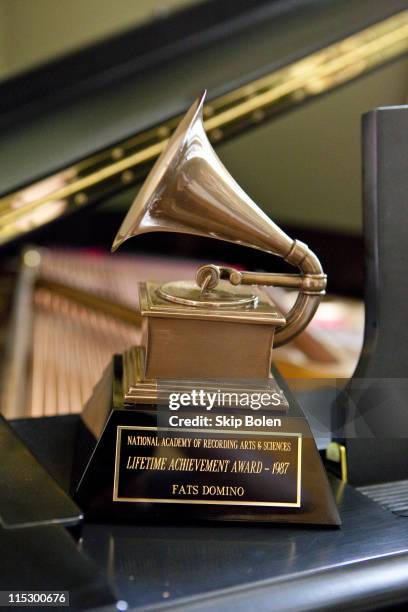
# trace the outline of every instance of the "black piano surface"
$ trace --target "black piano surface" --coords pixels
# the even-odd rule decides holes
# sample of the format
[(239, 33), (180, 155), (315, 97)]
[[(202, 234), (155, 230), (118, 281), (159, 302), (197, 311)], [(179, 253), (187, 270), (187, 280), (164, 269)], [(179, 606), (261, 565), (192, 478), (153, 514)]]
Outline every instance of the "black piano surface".
[[(343, 523), (340, 529), (247, 524), (189, 524), (183, 519), (177, 524), (138, 522), (116, 525), (84, 522), (76, 546), (68, 543), (62, 527), (39, 527), (27, 530), (0, 532), (0, 542), (7, 536), (11, 545), (2, 565), (1, 588), (21, 588), (21, 576), (27, 589), (30, 577), (45, 588), (61, 588), (68, 583), (72, 588), (72, 601), (80, 608), (88, 609), (106, 603), (108, 610), (117, 609), (112, 600), (126, 601), (130, 609), (147, 609), (170, 608), (192, 610), (251, 610), (381, 609), (408, 601), (408, 519), (396, 515), (365, 496), (354, 488), (331, 476), (331, 482)], [(13, 421), (13, 427), (56, 479), (64, 488), (69, 484), (66, 475), (75, 435), (77, 416), (66, 417), (62, 429), (61, 418)], [(46, 529), (55, 531), (48, 534), (47, 542), (52, 543), (49, 555), (38, 556), (38, 547)], [(58, 444), (43, 444), (53, 431)], [(50, 574), (50, 554), (55, 570)], [(61, 566), (66, 575), (59, 575)]]
[(259, 609), (279, 610), (318, 609), (345, 609), (352, 604), (354, 609), (373, 609), (378, 606), (408, 600), (408, 525), (405, 519), (396, 517), (348, 486), (333, 480), (343, 522), (340, 530), (275, 526), (210, 526), (136, 525), (124, 526), (85, 525), (82, 535), (82, 548), (108, 575), (120, 597), (136, 608), (166, 604), (187, 609), (236, 609), (240, 610)]

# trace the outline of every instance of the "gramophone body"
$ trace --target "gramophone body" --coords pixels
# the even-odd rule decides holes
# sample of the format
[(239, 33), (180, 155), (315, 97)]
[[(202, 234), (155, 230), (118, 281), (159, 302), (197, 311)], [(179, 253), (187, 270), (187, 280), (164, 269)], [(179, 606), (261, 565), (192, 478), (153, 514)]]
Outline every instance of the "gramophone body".
[[(138, 284), (142, 322), (142, 344), (114, 357), (84, 411), (78, 454), (76, 497), (88, 515), (133, 519), (137, 517), (226, 520), (311, 523), (339, 525), (339, 517), (311, 432), (302, 412), (271, 365), (273, 344), (282, 345), (301, 331), (311, 319), (325, 290), (326, 278), (316, 257), (304, 244), (288, 237), (250, 200), (224, 168), (206, 138), (202, 121), (203, 97), (194, 104), (179, 125), (139, 193), (117, 235), (113, 249), (132, 236), (151, 231), (182, 232), (236, 242), (280, 256), (300, 269), (301, 275), (242, 272), (232, 268), (210, 264), (199, 267), (195, 280), (170, 282), (163, 285), (150, 281)], [(285, 316), (276, 308), (262, 284), (298, 288), (299, 295), (291, 311)], [(188, 402), (179, 406), (182, 423), (200, 423), (200, 427), (175, 427), (169, 396), (188, 397), (199, 392), (213, 400), (210, 408), (204, 403)], [(256, 420), (250, 403), (242, 404), (241, 398), (280, 398), (257, 407)], [(224, 394), (231, 402), (225, 405)]]
[(270, 374), (273, 340), (275, 328), (285, 323), (284, 317), (271, 302), (265, 293), (259, 290), (251, 291), (242, 287), (235, 295), (243, 301), (256, 297), (256, 301), (240, 306), (232, 306), (224, 308), (194, 307), (167, 301), (158, 294), (159, 284), (149, 282), (139, 284), (140, 305), (143, 324), (143, 340), (145, 356), (145, 376), (149, 379), (181, 379), (194, 380), (230, 378), (235, 379), (268, 379)]

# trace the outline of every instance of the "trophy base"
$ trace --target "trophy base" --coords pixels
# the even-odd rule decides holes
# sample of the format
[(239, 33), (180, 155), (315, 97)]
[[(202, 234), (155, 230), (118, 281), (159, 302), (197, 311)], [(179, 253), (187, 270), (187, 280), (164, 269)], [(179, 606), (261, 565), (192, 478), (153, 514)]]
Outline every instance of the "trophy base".
[(339, 527), (341, 522), (328, 480), (307, 421), (297, 403), (275, 369), (273, 379), (283, 390), (289, 406), (283, 411), (214, 409), (210, 412), (197, 408), (174, 412), (167, 407), (147, 403), (135, 405), (126, 402), (127, 376), (126, 355), (117, 355), (113, 359), (83, 411), (77, 449), (77, 460), (74, 474), (75, 498), (88, 518), (124, 521), (140, 520), (179, 521), (185, 522), (194, 520), (313, 524)]
[(273, 376), (266, 379), (247, 379), (243, 380), (231, 379), (224, 380), (214, 379), (198, 380), (168, 379), (159, 381), (155, 379), (144, 378), (145, 366), (145, 349), (139, 345), (125, 351), (122, 355), (122, 382), (123, 404), (129, 407), (133, 404), (137, 405), (150, 404), (158, 405), (164, 401), (168, 402), (169, 393), (180, 393), (190, 392), (194, 389), (201, 389), (206, 393), (215, 393), (219, 392), (257, 394), (267, 393), (271, 395), (275, 394), (278, 399), (275, 406), (269, 406), (268, 411), (287, 411), (288, 403), (286, 398)]

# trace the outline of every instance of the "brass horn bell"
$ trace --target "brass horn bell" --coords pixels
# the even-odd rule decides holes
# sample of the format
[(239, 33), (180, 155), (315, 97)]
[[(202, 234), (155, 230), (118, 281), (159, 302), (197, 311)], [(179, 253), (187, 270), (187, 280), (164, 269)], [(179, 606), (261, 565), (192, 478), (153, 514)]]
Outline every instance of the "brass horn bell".
[[(233, 285), (264, 285), (294, 288), (300, 290), (296, 302), (286, 317), (286, 323), (276, 329), (274, 346), (283, 345), (303, 330), (315, 313), (326, 287), (326, 276), (316, 255), (303, 243), (289, 237), (256, 205), (231, 176), (219, 159), (206, 136), (203, 123), (204, 92), (192, 105), (169, 140), (165, 149), (155, 164), (128, 212), (115, 238), (112, 248), (113, 252), (130, 237), (149, 232), (176, 232), (215, 238), (250, 247), (278, 256), (300, 269), (300, 275), (242, 272), (231, 268), (209, 265), (201, 266), (197, 271), (196, 282), (191, 287), (196, 299), (186, 300), (189, 305), (213, 303), (213, 297), (217, 306), (222, 305), (222, 299), (217, 299), (217, 286), (221, 278)], [(180, 287), (176, 284), (161, 287), (160, 293), (162, 298), (181, 303), (186, 299), (180, 292)]]

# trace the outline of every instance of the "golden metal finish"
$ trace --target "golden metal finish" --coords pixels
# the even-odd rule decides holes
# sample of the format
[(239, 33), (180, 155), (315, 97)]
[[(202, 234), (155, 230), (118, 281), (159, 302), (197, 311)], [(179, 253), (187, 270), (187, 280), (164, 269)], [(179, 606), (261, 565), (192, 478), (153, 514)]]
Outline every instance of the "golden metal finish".
[(220, 288), (213, 291), (206, 291), (203, 293), (202, 289), (193, 282), (183, 281), (175, 281), (177, 282), (167, 283), (158, 288), (158, 295), (165, 300), (187, 306), (206, 308), (239, 308), (253, 304), (256, 304), (257, 298), (254, 294), (240, 294), (226, 287)]
[[(243, 287), (235, 288), (238, 298), (257, 296), (249, 305), (238, 307), (229, 301), (229, 307), (209, 307), (201, 301), (196, 305), (192, 304), (186, 305), (163, 299), (158, 292), (159, 285), (155, 283), (139, 283), (139, 297), (142, 320), (142, 343), (145, 349), (145, 361), (142, 380), (160, 379), (165, 380), (181, 379), (186, 381), (219, 380), (235, 380), (239, 386), (245, 381), (255, 381), (258, 386), (269, 384), (274, 334), (277, 327), (285, 324), (285, 319), (272, 302), (266, 292), (256, 287), (250, 289)], [(221, 284), (221, 292), (227, 284), (224, 280)]]
[[(212, 142), (217, 142), (251, 125), (258, 124), (275, 114), (332, 89), (405, 54), (408, 50), (408, 9), (291, 64), (215, 99), (205, 109), (205, 126)], [(0, 244), (5, 243), (73, 210), (86, 206), (116, 191), (125, 189), (131, 184), (143, 179), (152, 163), (166, 147), (169, 135), (180, 120), (176, 118), (143, 132), (46, 178), (0, 198)]]
[[(165, 396), (165, 386), (163, 381), (159, 390), (158, 379), (145, 377), (145, 352), (143, 347), (135, 346), (123, 352), (123, 401), (127, 404), (157, 404), (160, 399), (160, 391)], [(252, 383), (248, 380), (244, 381), (210, 380), (197, 380), (175, 379), (171, 380), (171, 392), (183, 393), (189, 391), (198, 386), (206, 392), (212, 393), (221, 391), (239, 394), (246, 393), (279, 393), (282, 402), (279, 408), (283, 411), (287, 409), (288, 403), (273, 377), (269, 376), (265, 381), (256, 380)]]
[[(233, 301), (223, 308), (209, 308), (201, 300), (198, 305), (187, 305), (162, 298), (159, 291), (160, 285), (154, 282), (140, 282), (139, 287), (140, 313), (143, 321), (144, 317), (173, 318), (189, 318), (227, 322), (243, 321), (252, 324), (267, 324), (275, 326), (282, 326), (285, 322), (285, 318), (265, 292), (253, 286), (250, 291), (246, 288), (242, 287), (233, 290), (238, 297), (245, 300), (249, 299), (250, 303), (244, 307), (237, 308)], [(221, 284), (222, 290), (226, 290), (225, 285)]]
[[(240, 272), (234, 269), (211, 265), (201, 267), (196, 274), (197, 286), (174, 284), (159, 289), (160, 297), (187, 306), (220, 308), (231, 307), (233, 298), (226, 299), (225, 293), (216, 295), (218, 283), (225, 277), (232, 285), (251, 284), (294, 286), (300, 290), (299, 296), (287, 317), (286, 323), (277, 329), (275, 339), (277, 347), (290, 340), (305, 328), (315, 313), (326, 286), (326, 279), (318, 259), (306, 245), (289, 237), (261, 210), (239, 186), (220, 161), (207, 138), (203, 123), (203, 112), (205, 93), (190, 108), (170, 139), (166, 148), (153, 167), (126, 216), (117, 234), (112, 247), (112, 252), (131, 237), (150, 232), (174, 232), (214, 238), (247, 246), (279, 256), (300, 269), (301, 277)], [(235, 297), (235, 307), (240, 305)]]
[[(236, 436), (244, 434), (254, 436), (268, 435), (272, 438), (277, 437), (290, 437), (298, 440), (296, 471), (296, 502), (291, 502), (285, 501), (263, 502), (252, 500), (240, 501), (236, 500), (192, 499), (176, 499), (144, 497), (120, 497), (118, 492), (119, 488), (120, 468), (120, 460), (122, 441), (122, 431), (144, 431), (148, 434), (157, 435), (158, 431), (162, 437), (166, 431), (171, 431), (171, 428), (142, 426), (119, 425), (117, 429), (113, 491), (113, 502), (138, 503), (186, 504), (188, 505), (235, 506), (295, 508), (301, 508), (302, 476), (302, 448), (303, 438), (301, 433), (289, 432), (261, 432), (229, 430), (224, 430), (223, 433)], [(201, 433), (210, 434), (215, 434), (219, 433), (216, 429), (178, 428), (179, 433), (197, 434)]]
[(258, 285), (280, 287), (298, 289), (307, 294), (324, 294), (327, 282), (327, 278), (325, 274), (306, 274), (302, 276), (291, 274), (247, 272), (242, 272), (233, 268), (208, 264), (200, 267), (196, 273), (196, 280), (198, 285), (209, 290), (215, 287), (221, 279), (228, 279), (231, 284), (236, 286), (241, 285)]
[(328, 446), (326, 450), (326, 459), (335, 463), (339, 463), (340, 478), (343, 483), (347, 483), (348, 481), (347, 451), (345, 446), (336, 442), (331, 442)]

